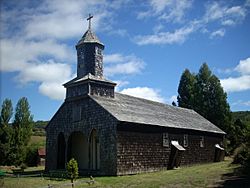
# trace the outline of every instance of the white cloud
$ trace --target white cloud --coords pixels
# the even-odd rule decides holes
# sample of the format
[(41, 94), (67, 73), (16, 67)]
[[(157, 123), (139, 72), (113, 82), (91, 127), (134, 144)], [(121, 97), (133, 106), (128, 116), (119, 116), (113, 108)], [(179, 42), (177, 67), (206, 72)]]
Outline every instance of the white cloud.
[(70, 78), (72, 74), (71, 72), (71, 68), (68, 64), (56, 63), (52, 60), (47, 61), (49, 62), (36, 64), (31, 64), (24, 69), (19, 72), (18, 78), (19, 82), (23, 83), (34, 82), (32, 81), (43, 82), (60, 82), (65, 81)]
[[(155, 27), (153, 29), (154, 34), (144, 35), (137, 35), (133, 40), (136, 44), (140, 45), (157, 44), (170, 44), (183, 43), (189, 36), (191, 34), (195, 32), (200, 32), (204, 34), (209, 34), (211, 38), (220, 37), (224, 37), (226, 30), (225, 28), (209, 33), (207, 28), (213, 23), (218, 23), (222, 26), (232, 26), (241, 23), (245, 18), (247, 14), (247, 9), (248, 3), (243, 4), (240, 6), (232, 6), (223, 4), (219, 2), (210, 2), (205, 4), (205, 11), (204, 15), (199, 18), (195, 18), (192, 20), (187, 22), (183, 22), (186, 13), (192, 6), (192, 1), (182, 1), (168, 0), (164, 1), (150, 0), (150, 9), (139, 13), (137, 18), (142, 19), (140, 18), (156, 17), (159, 21)], [(163, 23), (159, 22), (165, 19), (165, 21), (179, 22), (180, 24), (184, 23), (181, 27), (173, 32), (163, 31), (167, 27), (163, 27)]]
[(156, 89), (145, 87), (137, 87), (133, 88), (127, 88), (122, 90), (121, 93), (137, 97), (146, 99), (159, 102), (163, 102), (165, 101), (163, 97), (160, 95), (160, 91)]
[(230, 92), (236, 92), (248, 90), (250, 89), (250, 75), (242, 75), (244, 76), (236, 77), (230, 77), (225, 79), (221, 79), (221, 83), (225, 91)]
[(191, 25), (190, 27), (185, 27), (178, 29), (171, 33), (172, 32), (162, 32), (155, 34), (151, 35), (137, 36), (134, 38), (135, 43), (136, 43), (139, 45), (158, 44), (170, 44), (179, 43), (183, 43), (189, 35), (197, 29), (195, 26)]
[[(71, 1), (65, 0), (47, 0), (37, 6), (29, 11), (34, 14), (27, 17), (27, 23), (24, 27), (24, 32), (27, 38), (48, 38), (65, 39), (80, 36), (87, 28), (87, 24), (83, 24), (85, 19), (90, 11), (95, 13), (95, 22), (92, 23), (94, 29), (100, 29), (105, 26), (100, 27), (102, 24), (102, 18), (110, 17), (110, 13), (103, 7), (107, 6), (106, 1), (95, 1), (87, 0), (83, 1), (75, 0)], [(100, 7), (99, 11), (95, 8), (98, 6)]]
[(138, 19), (144, 19), (153, 16), (155, 16), (160, 19), (169, 22), (180, 22), (182, 21), (184, 17), (186, 12), (190, 9), (192, 5), (192, 1), (188, 0), (150, 0), (149, 2), (149, 6), (148, 10), (139, 12), (137, 16)]
[(223, 20), (222, 23), (222, 25), (226, 26), (230, 26), (235, 25), (235, 22), (233, 20), (229, 19), (225, 20)]
[[(85, 19), (89, 12), (93, 12), (95, 21), (92, 23), (92, 27), (100, 31), (113, 32), (112, 24), (105, 23), (113, 23), (111, 17), (114, 12), (114, 9), (118, 9), (123, 4), (128, 1), (117, 1), (111, 4), (105, 0), (84, 0), (86, 1), (76, 0), (71, 1), (65, 0), (46, 0), (38, 3), (34, 1), (26, 1), (6, 2), (1, 5), (1, 34), (0, 49), (1, 53), (0, 60), (0, 71), (17, 73), (16, 80), (18, 84), (25, 84), (31, 82), (36, 82), (40, 84), (38, 89), (40, 93), (54, 99), (62, 100), (65, 94), (65, 90), (61, 84), (70, 79), (74, 76), (70, 66), (76, 60), (76, 53), (74, 48), (66, 43), (69, 39), (76, 38), (76, 43), (87, 28), (87, 23)], [(135, 58), (127, 62), (127, 66), (123, 65), (128, 73), (136, 72), (132, 69), (134, 65), (141, 70), (140, 61)], [(117, 28), (116, 29), (118, 35), (125, 35), (127, 31)], [(118, 66), (115, 70), (119, 70)], [(133, 65), (133, 60), (136, 62)], [(12, 6), (8, 5), (9, 2)]]
[(62, 84), (55, 82), (43, 82), (39, 87), (39, 92), (44, 95), (47, 96), (52, 99), (57, 100), (63, 100), (65, 97), (66, 90), (65, 89), (62, 85)]
[(116, 75), (119, 74), (123, 75), (136, 74), (141, 72), (144, 68), (145, 64), (143, 60), (133, 55), (125, 56), (121, 54), (109, 54), (111, 55), (106, 55), (104, 58), (104, 62), (107, 63), (104, 68), (104, 71), (105, 75), (110, 76)]
[(204, 16), (204, 20), (207, 22), (216, 21), (221, 21), (222, 23), (226, 20), (231, 20), (230, 23), (234, 22), (236, 23), (241, 21), (245, 18), (246, 14), (246, 8), (245, 10), (244, 6), (231, 6), (233, 7), (224, 6), (218, 2), (217, 3), (216, 1), (211, 3), (206, 6), (206, 12)]
[(236, 66), (235, 70), (239, 72), (243, 75), (249, 75), (250, 73), (250, 58), (248, 58), (244, 60), (240, 60), (240, 63)]
[(225, 34), (225, 29), (220, 29), (218, 30), (217, 30), (213, 32), (210, 34), (210, 38), (219, 37), (223, 37)]
[(236, 77), (231, 77), (223, 79), (220, 80), (223, 87), (225, 91), (230, 92), (238, 92), (248, 90), (250, 89), (250, 58), (248, 58), (244, 60), (240, 60), (240, 62), (233, 70), (238, 72), (239, 74), (240, 72), (240, 76)]
[(167, 13), (163, 13), (160, 17), (160, 19), (167, 20), (165, 21), (181, 22), (183, 19), (185, 15), (186, 11), (190, 9), (192, 5), (192, 1), (188, 0), (172, 0), (170, 9)]
[(36, 64), (30, 64), (28, 65), (24, 68), (18, 71), (18, 75), (15, 78), (16, 81), (22, 84), (24, 84), (32, 82), (36, 82), (40, 84), (38, 89), (40, 93), (52, 99), (58, 100), (62, 100), (64, 98), (65, 94), (65, 88), (61, 85), (75, 76), (73, 75), (72, 74), (70, 65), (61, 63), (56, 63), (52, 61), (54, 60), (49, 60), (48, 62), (44, 62)]
[(24, 84), (31, 82), (36, 82), (40, 84), (39, 89), (38, 87), (40, 93), (53, 99), (61, 100), (64, 95), (65, 91), (62, 85), (63, 82), (72, 78), (72, 74), (70, 64), (62, 63), (58, 63), (54, 61), (72, 61), (73, 57), (73, 52), (65, 45), (57, 43), (51, 40), (45, 40), (40, 42), (34, 41), (27, 41), (19, 39), (3, 39), (1, 42), (0, 50), (2, 54), (1, 57), (1, 63), (0, 70), (7, 72), (17, 72), (15, 79), (17, 83)]
[(38, 59), (43, 56), (50, 56), (55, 58), (56, 59), (69, 61), (73, 59), (74, 55), (74, 54), (70, 48), (63, 44), (60, 44), (52, 40), (46, 40), (38, 42), (34, 41), (27, 41), (19, 39), (13, 39), (5, 39), (1, 40), (0, 49), (1, 53), (0, 62), (1, 60), (1, 65), (0, 70), (3, 71), (7, 71), (9, 72), (14, 71), (18, 71), (23, 69), (30, 65), (30, 63), (35, 62), (37, 62)]

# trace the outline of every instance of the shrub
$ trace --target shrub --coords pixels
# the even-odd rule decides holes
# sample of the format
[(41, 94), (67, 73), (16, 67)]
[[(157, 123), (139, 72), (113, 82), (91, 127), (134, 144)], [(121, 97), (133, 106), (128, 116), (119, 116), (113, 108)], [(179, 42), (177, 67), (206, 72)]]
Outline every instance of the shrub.
[(250, 166), (250, 148), (245, 144), (241, 144), (241, 146), (237, 148), (236, 149), (235, 151), (233, 163), (237, 164), (241, 164), (242, 166), (243, 173), (247, 175), (250, 175), (250, 170), (249, 172)]
[(37, 166), (37, 158), (38, 156), (37, 151), (39, 147), (39, 146), (36, 145), (36, 144), (32, 144), (27, 147), (27, 152), (26, 156), (25, 161), (28, 166)]
[(249, 150), (245, 144), (244, 143), (242, 144), (237, 148), (235, 149), (234, 154), (234, 158), (233, 163), (237, 164), (241, 164), (243, 165), (247, 158), (247, 156), (249, 152)]
[(67, 172), (70, 179), (71, 179), (72, 187), (74, 187), (74, 183), (73, 185), (74, 180), (78, 177), (78, 165), (77, 161), (73, 158), (67, 163)]

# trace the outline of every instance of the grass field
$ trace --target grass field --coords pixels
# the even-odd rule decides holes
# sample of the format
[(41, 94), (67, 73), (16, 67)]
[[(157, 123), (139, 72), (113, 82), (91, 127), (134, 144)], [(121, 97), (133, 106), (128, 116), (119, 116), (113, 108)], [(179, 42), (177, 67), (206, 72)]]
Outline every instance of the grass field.
[[(117, 187), (121, 188), (126, 187), (137, 187), (141, 188), (158, 187), (172, 187), (178, 188), (187, 187), (234, 187), (234, 183), (239, 187), (250, 187), (249, 182), (245, 182), (246, 180), (238, 177), (234, 175), (235, 170), (240, 166), (238, 165), (231, 165), (231, 160), (227, 159), (226, 161), (218, 163), (213, 163), (193, 166), (189, 167), (184, 167), (180, 169), (176, 170), (169, 170), (151, 173), (146, 173), (137, 175), (114, 177), (95, 177), (95, 184), (89, 185), (85, 181), (89, 181), (89, 178), (81, 178), (77, 180), (75, 188), (86, 187)], [(48, 187), (48, 184), (53, 185), (53, 187), (71, 187), (69, 184), (69, 180), (62, 179), (54, 180), (49, 180), (48, 178), (38, 177), (31, 177), (13, 178), (9, 177), (4, 179), (4, 187), (8, 188), (17, 187), (23, 188), (44, 187)]]
[(46, 137), (44, 136), (33, 136), (35, 135), (31, 136), (29, 144), (38, 145), (38, 146), (45, 147), (46, 139)]

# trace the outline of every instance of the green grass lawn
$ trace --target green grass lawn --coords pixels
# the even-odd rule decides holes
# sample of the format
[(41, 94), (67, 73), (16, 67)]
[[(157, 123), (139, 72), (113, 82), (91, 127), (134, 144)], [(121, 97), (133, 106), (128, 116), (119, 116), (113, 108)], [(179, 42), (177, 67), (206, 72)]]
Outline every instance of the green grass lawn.
[[(231, 161), (229, 159), (223, 162), (198, 165), (187, 167), (183, 167), (177, 170), (169, 170), (151, 173), (147, 173), (136, 175), (125, 176), (115, 177), (95, 177), (95, 184), (89, 185), (84, 181), (90, 178), (81, 178), (77, 180), (76, 188), (85, 187), (120, 187), (118, 188), (127, 187), (139, 187), (143, 188), (156, 187), (173, 187), (177, 188), (188, 187), (215, 187), (222, 184), (226, 181), (228, 177), (227, 174), (232, 176), (234, 171), (240, 166), (238, 165), (230, 165)], [(49, 180), (48, 178), (36, 177), (14, 178), (7, 177), (9, 178), (4, 178), (4, 187), (8, 188), (17, 187), (23, 188), (44, 187), (48, 186), (48, 184), (53, 185), (56, 187), (72, 187), (69, 185), (64, 185), (69, 183), (69, 180)]]

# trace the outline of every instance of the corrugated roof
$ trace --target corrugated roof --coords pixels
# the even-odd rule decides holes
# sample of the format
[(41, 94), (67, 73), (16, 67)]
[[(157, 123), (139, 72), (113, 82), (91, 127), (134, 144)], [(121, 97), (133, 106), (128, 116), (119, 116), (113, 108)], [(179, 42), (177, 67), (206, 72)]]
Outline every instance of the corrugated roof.
[(139, 98), (126, 95), (119, 93), (115, 93), (115, 98), (109, 98), (97, 96), (89, 96), (93, 99), (104, 108), (118, 120), (120, 121), (137, 123), (141, 124), (145, 124), (175, 128), (188, 129), (208, 132), (224, 134), (226, 133), (224, 132), (199, 114), (192, 110), (179, 107), (175, 107), (170, 105)]

